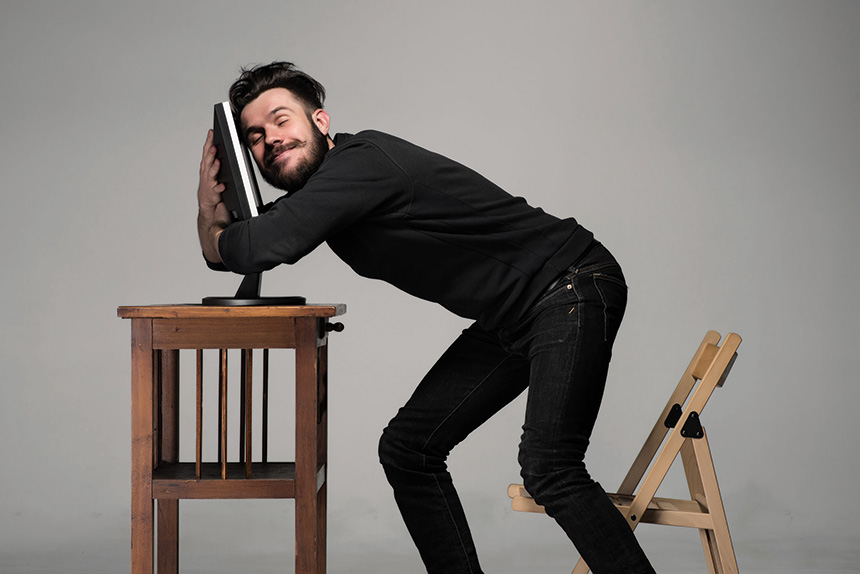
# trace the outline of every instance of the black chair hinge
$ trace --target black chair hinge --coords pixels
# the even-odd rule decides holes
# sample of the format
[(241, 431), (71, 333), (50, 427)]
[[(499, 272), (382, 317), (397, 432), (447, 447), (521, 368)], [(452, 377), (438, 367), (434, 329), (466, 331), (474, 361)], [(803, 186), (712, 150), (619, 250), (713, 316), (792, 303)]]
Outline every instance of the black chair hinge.
[(686, 421), (681, 431), (681, 435), (687, 438), (693, 438), (698, 439), (704, 437), (704, 432), (700, 420), (699, 415), (696, 411), (692, 411)]
[(672, 407), (665, 420), (664, 425), (668, 428), (674, 428), (677, 424), (682, 414), (682, 409), (681, 404), (675, 403)]

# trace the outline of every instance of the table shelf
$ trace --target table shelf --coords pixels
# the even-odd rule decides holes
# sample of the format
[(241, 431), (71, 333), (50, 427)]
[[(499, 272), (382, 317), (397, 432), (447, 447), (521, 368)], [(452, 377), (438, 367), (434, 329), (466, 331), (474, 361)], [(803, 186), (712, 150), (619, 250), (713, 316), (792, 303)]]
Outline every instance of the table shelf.
[(295, 462), (283, 463), (252, 463), (252, 478), (246, 478), (246, 463), (227, 463), (226, 468), (226, 479), (222, 479), (221, 463), (203, 463), (201, 470), (201, 477), (196, 479), (196, 463), (163, 463), (153, 473), (152, 486), (154, 499), (223, 499), (246, 498), (255, 499), (278, 498), (295, 498)]

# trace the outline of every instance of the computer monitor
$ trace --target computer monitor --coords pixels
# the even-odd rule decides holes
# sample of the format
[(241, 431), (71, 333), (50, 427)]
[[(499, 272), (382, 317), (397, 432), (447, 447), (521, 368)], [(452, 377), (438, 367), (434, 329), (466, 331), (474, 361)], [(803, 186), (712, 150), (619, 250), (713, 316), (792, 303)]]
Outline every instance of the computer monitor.
[(222, 197), (234, 220), (242, 220), (257, 216), (262, 203), (250, 153), (244, 144), (235, 124), (229, 102), (222, 102), (215, 105), (214, 120), (214, 135), (213, 142), (216, 147), (216, 157), (221, 165), (217, 178), (225, 187)]
[[(222, 197), (234, 221), (246, 220), (259, 215), (262, 203), (250, 152), (244, 144), (236, 125), (229, 101), (215, 104), (213, 129), (214, 133), (213, 143), (216, 147), (216, 157), (220, 163), (217, 180), (225, 186)], [(245, 276), (235, 296), (231, 297), (205, 297), (202, 302), (204, 305), (225, 306), (279, 305), (303, 305), (306, 301), (304, 297), (295, 296), (283, 297), (261, 297), (261, 273), (254, 273)]]

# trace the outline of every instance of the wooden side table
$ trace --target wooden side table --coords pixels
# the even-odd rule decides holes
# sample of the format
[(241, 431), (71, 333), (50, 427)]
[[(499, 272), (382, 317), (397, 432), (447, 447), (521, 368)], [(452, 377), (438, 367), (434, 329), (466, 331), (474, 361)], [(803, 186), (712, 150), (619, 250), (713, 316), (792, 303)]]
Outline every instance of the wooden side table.
[[(131, 574), (153, 574), (155, 541), (157, 535), (157, 574), (178, 573), (179, 529), (179, 499), (295, 498), (295, 573), (300, 574), (322, 574), (326, 571), (327, 333), (342, 327), (327, 320), (346, 312), (345, 305), (319, 305), (268, 307), (217, 307), (197, 305), (119, 306), (118, 317), (132, 319), (131, 407), (132, 439)], [(267, 418), (268, 354), (270, 349), (295, 349), (296, 426), (295, 462), (271, 462), (267, 461)], [(179, 461), (179, 350), (194, 349), (197, 354), (197, 446), (195, 462)], [(202, 462), (202, 427), (203, 349), (219, 349), (219, 462)], [(241, 349), (240, 462), (227, 462), (227, 349)], [(254, 349), (263, 349), (263, 405), (262, 460), (252, 462), (251, 397)], [(158, 518), (157, 533), (155, 529), (156, 499)]]

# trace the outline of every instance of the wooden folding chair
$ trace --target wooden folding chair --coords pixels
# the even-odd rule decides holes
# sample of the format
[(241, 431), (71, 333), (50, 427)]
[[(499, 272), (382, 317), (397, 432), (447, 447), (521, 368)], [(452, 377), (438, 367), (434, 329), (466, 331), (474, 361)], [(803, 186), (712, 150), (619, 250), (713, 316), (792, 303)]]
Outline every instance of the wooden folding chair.
[[(736, 351), (742, 338), (734, 333), (728, 334), (720, 346), (720, 334), (709, 330), (657, 421), (617, 492), (607, 494), (634, 530), (640, 522), (695, 528), (699, 530), (710, 574), (738, 574), (738, 569), (706, 433), (701, 424), (700, 415), (715, 388), (722, 387), (737, 355)], [(690, 499), (657, 498), (655, 493), (680, 452), (690, 493)], [(537, 504), (521, 484), (512, 484), (508, 489), (514, 511), (544, 512), (543, 507)], [(580, 557), (572, 574), (586, 574), (590, 569)]]

